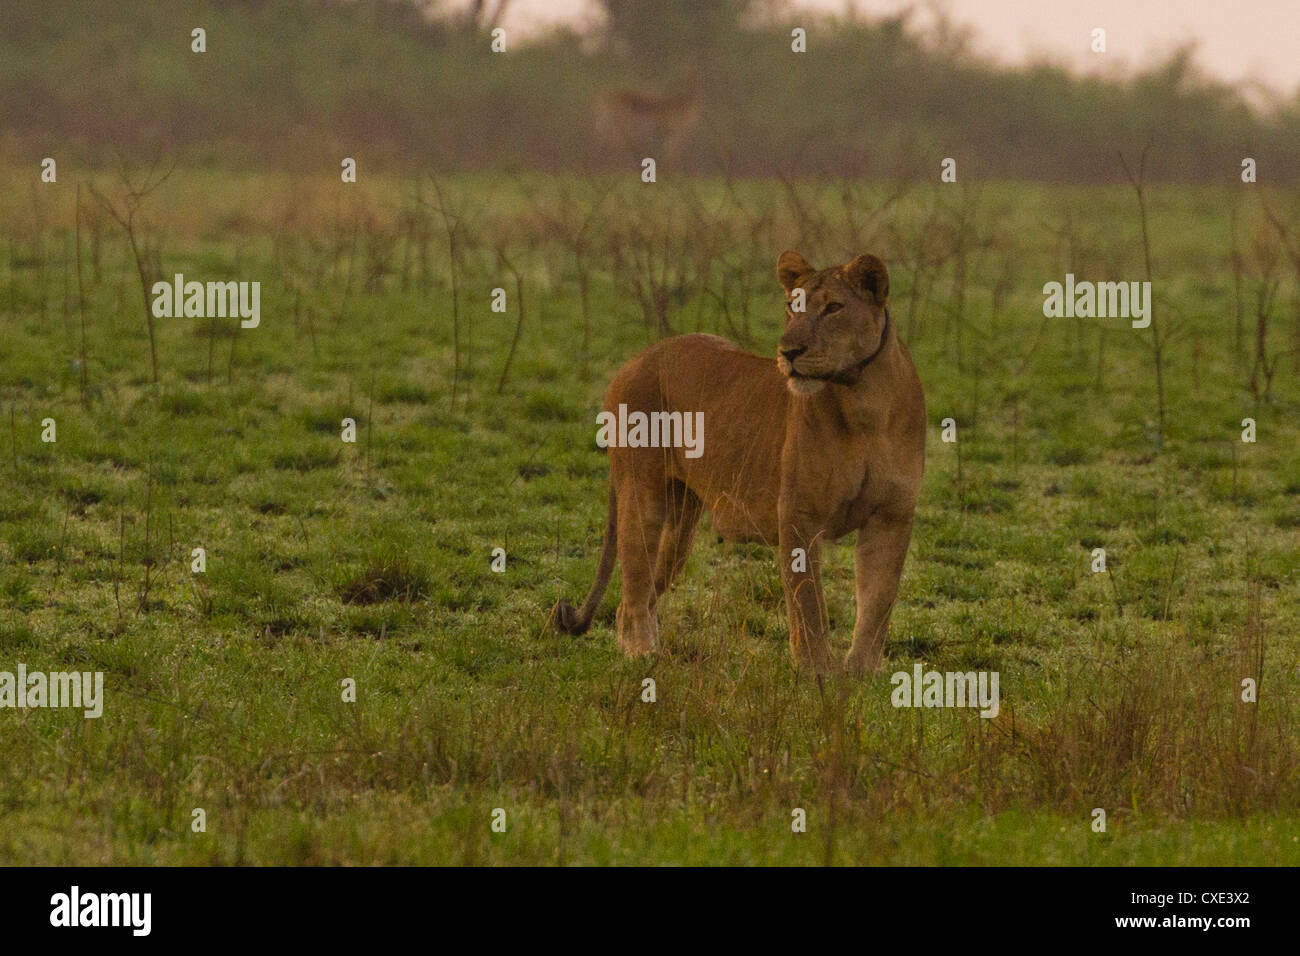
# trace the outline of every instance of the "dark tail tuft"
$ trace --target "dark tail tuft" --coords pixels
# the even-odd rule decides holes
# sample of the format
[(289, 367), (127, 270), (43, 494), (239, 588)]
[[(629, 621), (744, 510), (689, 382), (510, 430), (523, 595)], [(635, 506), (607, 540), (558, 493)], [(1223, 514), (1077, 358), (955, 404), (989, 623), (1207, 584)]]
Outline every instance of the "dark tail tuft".
[(555, 606), (551, 613), (551, 624), (558, 633), (577, 636), (586, 633), (591, 623), (589, 619), (583, 619), (578, 609), (566, 600), (560, 600)]

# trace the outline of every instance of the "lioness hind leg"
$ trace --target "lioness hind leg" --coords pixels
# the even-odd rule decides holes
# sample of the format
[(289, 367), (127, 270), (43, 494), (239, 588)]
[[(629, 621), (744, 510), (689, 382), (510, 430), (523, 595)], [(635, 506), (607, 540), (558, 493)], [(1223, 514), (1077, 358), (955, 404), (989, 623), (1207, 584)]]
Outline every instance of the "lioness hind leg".
[(658, 647), (658, 628), (655, 613), (655, 571), (665, 520), (665, 496), (661, 491), (651, 492), (630, 482), (620, 486), (617, 540), (619, 561), (622, 569), (622, 594), (616, 617), (619, 648), (627, 655), (652, 654)]
[(654, 602), (658, 601), (684, 566), (689, 556), (696, 527), (702, 511), (702, 500), (681, 481), (674, 481), (669, 486), (666, 507), (666, 517), (659, 545), (654, 586)]

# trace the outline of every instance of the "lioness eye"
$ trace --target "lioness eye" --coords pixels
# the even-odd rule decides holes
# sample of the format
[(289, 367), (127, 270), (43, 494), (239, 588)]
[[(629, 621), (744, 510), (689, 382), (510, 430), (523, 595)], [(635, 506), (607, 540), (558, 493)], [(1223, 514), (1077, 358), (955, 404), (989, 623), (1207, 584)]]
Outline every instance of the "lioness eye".
[(823, 308), (822, 313), (825, 315), (830, 315), (842, 310), (843, 306), (841, 303), (835, 302), (830, 302)]

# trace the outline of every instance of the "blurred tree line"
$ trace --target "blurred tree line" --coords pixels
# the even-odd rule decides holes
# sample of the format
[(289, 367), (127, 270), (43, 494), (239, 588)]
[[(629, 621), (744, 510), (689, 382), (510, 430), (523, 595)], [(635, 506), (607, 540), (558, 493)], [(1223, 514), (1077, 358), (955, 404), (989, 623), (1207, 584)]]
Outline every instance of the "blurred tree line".
[[(1252, 111), (1233, 89), (1199, 76), (1187, 50), (1122, 82), (1076, 77), (1054, 66), (1003, 68), (978, 59), (959, 30), (917, 28), (908, 14), (873, 21), (789, 14), (774, 0), (603, 0), (604, 27), (588, 35), (564, 28), (526, 41), (507, 35), (507, 54), (492, 53), (489, 32), (499, 24), (510, 0), (471, 0), (450, 7), (439, 0), (113, 0), (6, 0), (0, 9), (0, 148), (8, 154), (73, 155), (97, 163), (164, 154), (181, 160), (304, 169), (338, 166), (336, 156), (360, 157), (372, 168), (518, 169), (575, 170), (609, 167), (618, 158), (593, 152), (593, 100), (613, 89), (667, 95), (690, 89), (700, 112), (680, 161), (694, 172), (750, 175), (936, 176), (942, 157), (955, 157), (961, 177), (1092, 182), (1121, 179), (1116, 154), (1150, 148), (1153, 180), (1235, 181), (1243, 156), (1253, 156), (1270, 182), (1300, 179), (1300, 96), (1266, 115)], [(791, 53), (791, 28), (807, 28), (809, 53)], [(206, 29), (207, 53), (191, 52), (191, 30)]]

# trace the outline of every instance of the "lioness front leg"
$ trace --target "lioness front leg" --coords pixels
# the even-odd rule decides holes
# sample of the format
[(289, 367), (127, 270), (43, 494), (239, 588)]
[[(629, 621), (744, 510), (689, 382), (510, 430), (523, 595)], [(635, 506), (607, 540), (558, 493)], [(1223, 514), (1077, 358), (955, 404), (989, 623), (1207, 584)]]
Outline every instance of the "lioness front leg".
[(877, 513), (859, 530), (855, 551), (855, 585), (857, 605), (857, 616), (852, 645), (845, 662), (848, 669), (855, 673), (878, 670), (882, 666), (889, 621), (895, 601), (912, 530), (912, 515), (904, 518)]
[(791, 651), (797, 666), (812, 668), (817, 674), (827, 673), (834, 667), (828, 637), (828, 617), (820, 579), (820, 544), (816, 535), (802, 531), (798, 525), (782, 518), (778, 555), (789, 620), (789, 639)]

